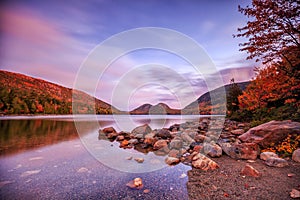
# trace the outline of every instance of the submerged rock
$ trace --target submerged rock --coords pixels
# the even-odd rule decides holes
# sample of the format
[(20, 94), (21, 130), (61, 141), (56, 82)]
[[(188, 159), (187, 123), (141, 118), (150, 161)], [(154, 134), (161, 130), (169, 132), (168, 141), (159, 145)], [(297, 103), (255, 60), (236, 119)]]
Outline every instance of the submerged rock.
[(134, 158), (135, 161), (139, 163), (143, 163), (144, 162), (144, 158)]
[(143, 183), (141, 178), (135, 178), (135, 179), (130, 181), (125, 185), (133, 189), (142, 189), (143, 187)]

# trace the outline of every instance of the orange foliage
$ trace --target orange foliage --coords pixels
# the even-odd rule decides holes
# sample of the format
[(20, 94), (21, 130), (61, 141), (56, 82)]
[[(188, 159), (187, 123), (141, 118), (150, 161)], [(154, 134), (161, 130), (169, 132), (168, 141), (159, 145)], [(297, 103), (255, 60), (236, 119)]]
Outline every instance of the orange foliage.
[(300, 82), (298, 76), (289, 76), (277, 65), (271, 65), (259, 70), (257, 68), (257, 77), (249, 85), (242, 95), (238, 97), (239, 103), (241, 109), (245, 109), (251, 111), (262, 108), (269, 107), (276, 107), (281, 106), (288, 103), (292, 103), (296, 102), (297, 96), (298, 94), (294, 92), (300, 90)]

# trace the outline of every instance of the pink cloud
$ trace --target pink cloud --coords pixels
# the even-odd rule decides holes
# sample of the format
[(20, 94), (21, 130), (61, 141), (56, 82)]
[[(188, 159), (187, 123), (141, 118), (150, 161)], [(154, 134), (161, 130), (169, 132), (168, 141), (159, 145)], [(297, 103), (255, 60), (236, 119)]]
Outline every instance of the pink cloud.
[(82, 61), (89, 51), (89, 46), (76, 40), (71, 36), (62, 31), (58, 25), (53, 21), (30, 10), (23, 7), (13, 7), (11, 8), (6, 8), (1, 10), (1, 14), (2, 22), (0, 28), (1, 34), (1, 47), (3, 54), (0, 63), (1, 68), (22, 73), (41, 78), (64, 85), (68, 87), (72, 87), (76, 73)]

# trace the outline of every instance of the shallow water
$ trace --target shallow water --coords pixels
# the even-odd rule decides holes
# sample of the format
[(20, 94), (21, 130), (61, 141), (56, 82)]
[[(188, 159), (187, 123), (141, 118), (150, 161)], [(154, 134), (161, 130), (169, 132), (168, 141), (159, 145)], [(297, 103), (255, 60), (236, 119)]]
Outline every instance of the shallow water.
[[(187, 121), (198, 121), (200, 116), (75, 116), (48, 116), (20, 117), (0, 118), (0, 136), (1, 140), (0, 159), (0, 191), (1, 199), (42, 199), (46, 198), (59, 199), (63, 198), (122, 199), (187, 199), (188, 195), (186, 187), (187, 178), (186, 174), (190, 167), (180, 164), (174, 167), (165, 166), (164, 157), (157, 156), (152, 153), (145, 154), (131, 150), (124, 150), (119, 148), (117, 143), (98, 140), (98, 130), (105, 127), (112, 126), (118, 130), (131, 130), (136, 126), (147, 123), (153, 128), (167, 127), (175, 123), (181, 123)], [(144, 187), (141, 191), (127, 188), (125, 184), (136, 177), (141, 177), (144, 182)], [(126, 160), (128, 156), (145, 158), (145, 162), (140, 164), (132, 160)], [(150, 189), (149, 193), (144, 193), (143, 189)]]

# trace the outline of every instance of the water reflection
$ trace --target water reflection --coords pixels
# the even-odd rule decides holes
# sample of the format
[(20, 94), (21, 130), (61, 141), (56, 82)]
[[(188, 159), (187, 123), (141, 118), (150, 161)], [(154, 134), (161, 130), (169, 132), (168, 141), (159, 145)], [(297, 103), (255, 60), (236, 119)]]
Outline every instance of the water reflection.
[[(78, 135), (73, 121), (58, 120), (44, 119), (31, 119), (27, 120), (0, 120), (0, 155), (4, 155), (11, 154), (38, 147), (54, 144), (59, 142), (68, 140), (77, 139)], [(78, 122), (82, 123), (85, 128), (85, 133), (92, 131), (95, 127), (90, 127), (88, 122)]]

